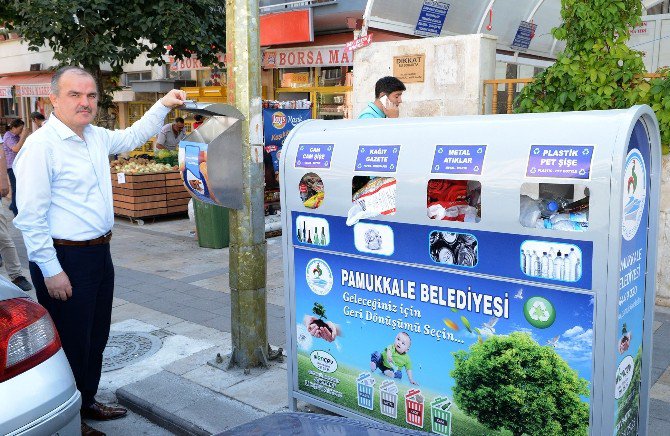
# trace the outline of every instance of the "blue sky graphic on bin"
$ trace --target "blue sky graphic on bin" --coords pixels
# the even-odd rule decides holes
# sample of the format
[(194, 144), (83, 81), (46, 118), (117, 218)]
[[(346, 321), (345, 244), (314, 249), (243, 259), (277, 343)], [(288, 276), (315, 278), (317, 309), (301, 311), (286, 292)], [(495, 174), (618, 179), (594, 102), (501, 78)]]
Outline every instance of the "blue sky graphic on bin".
[[(298, 335), (298, 351), (324, 350), (331, 354), (337, 361), (364, 371), (369, 371), (370, 355), (392, 344), (399, 330), (408, 331), (412, 341), (409, 353), (413, 368), (413, 376), (422, 388), (452, 396), (453, 381), (449, 374), (454, 364), (453, 352), (465, 350), (478, 341), (478, 336), (505, 335), (517, 331), (528, 332), (539, 345), (551, 346), (584, 379), (591, 381), (593, 300), (592, 295), (538, 287), (389, 263), (304, 250), (296, 247), (295, 256), (296, 312)], [(315, 301), (324, 306), (327, 319), (340, 327), (343, 334), (331, 343), (309, 335), (303, 321), (305, 316), (314, 316), (312, 311)], [(527, 319), (528, 314), (524, 315), (524, 305), (532, 296), (551, 303), (545, 308), (550, 312), (553, 306), (556, 315), (552, 324), (545, 328), (535, 328)], [(318, 269), (332, 274), (332, 286), (325, 296), (322, 285), (313, 292), (308, 283), (307, 275), (315, 269), (315, 258), (323, 260)], [(356, 273), (363, 273), (377, 280), (377, 285), (390, 290), (395, 284), (399, 297), (357, 288)], [(465, 295), (465, 308), (454, 312), (450, 306), (456, 305)], [(409, 387), (407, 373), (403, 369), (401, 383)], [(411, 323), (412, 327), (405, 325), (393, 328), (394, 321)], [(391, 326), (380, 323), (379, 318), (386, 320), (388, 314)], [(449, 300), (449, 288), (453, 289), (454, 301)], [(383, 307), (373, 309), (372, 305), (382, 303)], [(434, 293), (422, 292), (430, 289), (432, 284)], [(458, 331), (450, 328), (450, 324), (458, 327)], [(484, 301), (491, 301), (490, 307), (485, 305)], [(442, 287), (442, 300), (438, 291)]]

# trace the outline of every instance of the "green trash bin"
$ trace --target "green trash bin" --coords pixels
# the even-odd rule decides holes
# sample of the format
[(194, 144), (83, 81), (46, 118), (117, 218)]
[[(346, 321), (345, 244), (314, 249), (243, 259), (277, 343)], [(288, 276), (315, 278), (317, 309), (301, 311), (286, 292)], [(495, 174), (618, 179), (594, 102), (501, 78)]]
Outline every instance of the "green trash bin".
[(205, 248), (214, 248), (218, 249), (228, 247), (230, 242), (229, 229), (229, 209), (220, 206), (211, 204), (194, 199), (194, 208), (197, 234), (199, 246)]

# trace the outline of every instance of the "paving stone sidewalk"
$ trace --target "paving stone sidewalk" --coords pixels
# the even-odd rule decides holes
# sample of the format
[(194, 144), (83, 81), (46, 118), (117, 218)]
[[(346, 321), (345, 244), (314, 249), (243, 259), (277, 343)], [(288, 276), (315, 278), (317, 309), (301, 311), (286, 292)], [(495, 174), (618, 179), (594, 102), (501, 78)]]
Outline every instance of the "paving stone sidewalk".
[[(269, 370), (252, 369), (249, 374), (239, 371), (223, 371), (208, 364), (216, 355), (230, 353), (230, 290), (228, 282), (228, 250), (201, 249), (191, 233), (194, 226), (186, 219), (166, 219), (142, 225), (118, 218), (111, 245), (116, 268), (116, 289), (112, 319), (112, 332), (139, 331), (160, 337), (163, 345), (153, 356), (119, 370), (103, 373), (98, 397), (104, 401), (118, 401), (175, 434), (202, 435), (215, 434), (264, 415), (287, 410), (287, 375), (285, 362), (273, 362)], [(666, 435), (670, 426), (670, 309), (657, 307), (655, 312), (649, 435)], [(286, 347), (285, 329), (282, 250), (279, 237), (268, 239), (267, 294), (268, 336), (270, 344), (275, 347)], [(123, 434), (122, 428), (110, 421), (104, 428), (108, 435)], [(22, 260), (27, 267), (24, 248), (18, 232), (14, 230), (14, 236)], [(301, 405), (302, 410), (316, 410), (313, 406)]]

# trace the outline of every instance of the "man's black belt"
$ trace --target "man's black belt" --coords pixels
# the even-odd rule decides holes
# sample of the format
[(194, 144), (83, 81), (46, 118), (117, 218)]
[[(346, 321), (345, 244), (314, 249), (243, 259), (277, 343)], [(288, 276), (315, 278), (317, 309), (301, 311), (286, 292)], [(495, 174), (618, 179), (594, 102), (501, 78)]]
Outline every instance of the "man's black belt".
[(89, 240), (83, 241), (74, 241), (63, 239), (53, 239), (53, 244), (63, 246), (92, 246), (105, 244), (109, 243), (112, 237), (112, 232), (111, 231), (97, 238)]

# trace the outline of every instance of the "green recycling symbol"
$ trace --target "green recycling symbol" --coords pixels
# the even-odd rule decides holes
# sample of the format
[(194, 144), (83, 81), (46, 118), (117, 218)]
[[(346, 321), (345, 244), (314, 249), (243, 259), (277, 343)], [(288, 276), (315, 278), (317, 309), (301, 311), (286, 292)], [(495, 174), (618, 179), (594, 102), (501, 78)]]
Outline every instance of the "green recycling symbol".
[(537, 328), (548, 328), (554, 323), (556, 315), (555, 309), (551, 302), (545, 298), (536, 296), (528, 299), (524, 305), (524, 315), (527, 321), (533, 326)]

